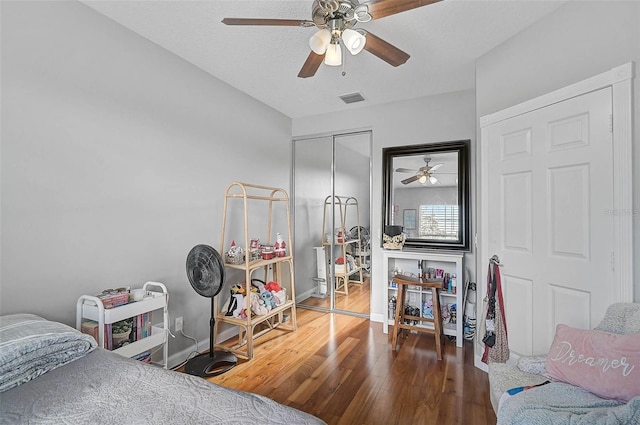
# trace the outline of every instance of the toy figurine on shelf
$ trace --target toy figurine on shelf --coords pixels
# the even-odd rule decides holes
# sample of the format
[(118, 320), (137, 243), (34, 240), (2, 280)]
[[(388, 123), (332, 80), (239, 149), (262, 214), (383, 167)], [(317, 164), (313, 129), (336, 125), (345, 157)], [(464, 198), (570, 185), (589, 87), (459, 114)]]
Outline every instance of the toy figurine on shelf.
[(260, 244), (260, 240), (256, 238), (252, 239), (251, 238), (249, 250), (250, 260), (250, 261), (254, 261), (259, 259), (260, 255), (260, 249), (259, 251)]
[(285, 257), (286, 255), (286, 244), (281, 234), (277, 232), (276, 241), (276, 242), (274, 246), (274, 249), (276, 257)]
[(229, 249), (225, 254), (225, 262), (232, 264), (241, 264), (244, 260), (244, 252), (243, 248), (236, 245), (233, 240)]

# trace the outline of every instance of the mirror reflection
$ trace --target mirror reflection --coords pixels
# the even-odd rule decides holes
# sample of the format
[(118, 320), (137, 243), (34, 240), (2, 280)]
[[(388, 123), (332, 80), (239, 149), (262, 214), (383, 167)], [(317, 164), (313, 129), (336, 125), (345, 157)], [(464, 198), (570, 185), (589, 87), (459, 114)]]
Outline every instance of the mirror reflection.
[(294, 249), (297, 302), (299, 306), (339, 312), (346, 311), (368, 317), (370, 310), (370, 231), (371, 131), (362, 132), (293, 140), (293, 199)]
[(458, 152), (446, 153), (423, 154), (392, 158), (393, 182), (391, 224), (403, 226), (407, 238), (418, 238), (457, 241), (459, 228), (458, 211)]
[(383, 232), (391, 236), (399, 232), (404, 233), (406, 239), (404, 246), (410, 248), (436, 248), (456, 250), (469, 250), (469, 209), (468, 205), (469, 193), (468, 169), (469, 141), (456, 141), (443, 143), (386, 148), (383, 151), (385, 178), (385, 207)]

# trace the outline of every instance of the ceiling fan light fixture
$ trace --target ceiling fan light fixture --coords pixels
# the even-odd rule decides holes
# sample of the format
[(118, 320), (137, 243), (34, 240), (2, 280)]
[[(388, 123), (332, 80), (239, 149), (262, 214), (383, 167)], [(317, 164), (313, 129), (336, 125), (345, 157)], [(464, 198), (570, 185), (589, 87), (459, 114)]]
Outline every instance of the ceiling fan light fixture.
[(418, 180), (421, 184), (425, 184), (427, 181), (427, 177), (426, 175), (422, 175)]
[(342, 53), (341, 49), (340, 44), (330, 43), (327, 49), (325, 56), (324, 63), (329, 66), (340, 66), (342, 63)]
[(438, 179), (436, 177), (432, 176), (431, 177), (430, 175), (429, 180), (431, 184), (435, 184), (438, 183)]
[(360, 33), (354, 30), (350, 29), (345, 29), (342, 33), (342, 39), (347, 49), (352, 55), (356, 55), (363, 50), (366, 42), (366, 38)]
[(331, 40), (331, 32), (327, 29), (321, 29), (312, 36), (309, 41), (309, 45), (312, 51), (318, 55), (322, 55), (326, 52)]

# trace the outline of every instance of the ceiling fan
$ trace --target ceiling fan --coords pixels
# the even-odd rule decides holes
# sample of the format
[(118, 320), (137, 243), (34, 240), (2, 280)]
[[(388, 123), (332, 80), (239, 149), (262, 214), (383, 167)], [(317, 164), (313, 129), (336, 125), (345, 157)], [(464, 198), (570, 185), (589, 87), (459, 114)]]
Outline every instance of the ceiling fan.
[(354, 29), (358, 24), (435, 3), (441, 0), (370, 0), (366, 1), (350, 0), (315, 0), (312, 4), (312, 20), (244, 18), (225, 18), (221, 21), (227, 25), (295, 26), (306, 27), (317, 27), (318, 31), (309, 40), (311, 51), (297, 77), (306, 78), (314, 76), (322, 62), (330, 66), (338, 66), (342, 64), (342, 44), (354, 56), (364, 49), (395, 67), (405, 63), (409, 59), (410, 55), (364, 29), (358, 28)]
[(419, 181), (421, 184), (425, 184), (428, 182), (431, 184), (435, 184), (439, 182), (438, 178), (433, 173), (445, 164), (441, 163), (435, 164), (433, 166), (429, 166), (429, 163), (432, 159), (428, 157), (424, 157), (425, 165), (416, 170), (405, 168), (398, 168), (394, 171), (404, 173), (414, 173), (413, 176), (408, 178), (401, 181), (402, 184), (406, 185), (415, 181)]

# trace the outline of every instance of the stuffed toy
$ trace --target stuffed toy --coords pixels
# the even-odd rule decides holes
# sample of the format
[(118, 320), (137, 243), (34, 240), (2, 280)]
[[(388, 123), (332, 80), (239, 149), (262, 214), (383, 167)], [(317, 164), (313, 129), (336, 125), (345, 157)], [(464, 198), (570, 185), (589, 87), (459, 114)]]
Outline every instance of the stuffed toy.
[(228, 308), (225, 316), (231, 316), (238, 317), (233, 313), (239, 308), (237, 307), (243, 308), (237, 304), (238, 299), (234, 296), (238, 294), (242, 295), (246, 292), (243, 286), (239, 284), (234, 284), (230, 289), (231, 295), (228, 304)]
[(264, 282), (258, 279), (252, 279), (251, 282), (252, 286), (258, 289), (258, 292), (261, 294), (265, 292), (266, 291)]
[(252, 312), (257, 315), (263, 315), (268, 313), (268, 310), (264, 302), (260, 296), (256, 293), (251, 292), (250, 297), (251, 308)]
[(225, 316), (233, 316), (234, 311), (237, 307), (237, 301), (232, 291), (232, 293), (228, 302), (227, 309)]
[(239, 284), (236, 284), (232, 286), (230, 290), (232, 295), (237, 294), (245, 294), (245, 290), (244, 286)]
[(270, 310), (276, 307), (276, 303), (271, 292), (267, 291), (266, 291), (261, 294), (261, 295), (267, 309)]
[(236, 304), (235, 305), (235, 309), (233, 311), (233, 317), (239, 318), (243, 309), (245, 308), (245, 299), (244, 295), (240, 294), (235, 294), (233, 295), (234, 301), (233, 300), (231, 304)]
[(280, 285), (276, 282), (274, 281), (270, 281), (263, 287), (267, 290), (271, 292), (276, 292), (281, 290), (282, 289)]

